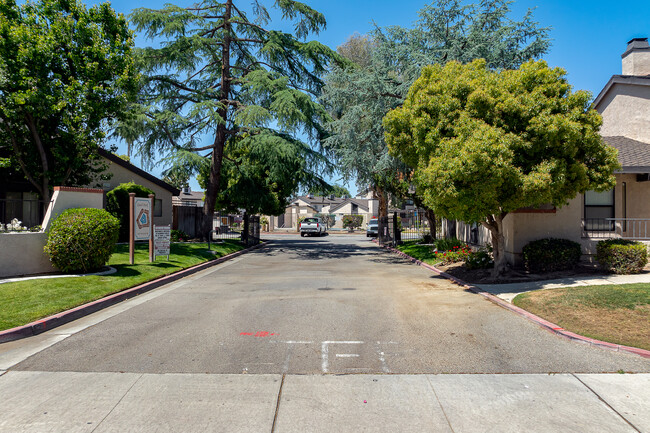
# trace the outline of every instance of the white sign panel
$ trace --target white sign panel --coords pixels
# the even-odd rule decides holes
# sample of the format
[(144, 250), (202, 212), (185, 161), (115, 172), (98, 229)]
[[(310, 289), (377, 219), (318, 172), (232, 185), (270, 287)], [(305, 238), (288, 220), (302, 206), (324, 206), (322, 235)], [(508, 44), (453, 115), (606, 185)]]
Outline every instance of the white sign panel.
[(148, 198), (136, 198), (134, 200), (134, 240), (150, 240), (151, 223), (152, 225), (151, 216), (152, 215), (151, 208), (151, 200)]
[(170, 256), (170, 247), (171, 229), (169, 225), (165, 226), (154, 226), (154, 256)]

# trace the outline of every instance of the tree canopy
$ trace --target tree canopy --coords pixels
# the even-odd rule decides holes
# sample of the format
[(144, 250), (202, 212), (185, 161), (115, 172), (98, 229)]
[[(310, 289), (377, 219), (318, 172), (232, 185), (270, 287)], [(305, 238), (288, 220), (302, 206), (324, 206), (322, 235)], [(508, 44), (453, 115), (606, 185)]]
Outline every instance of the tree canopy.
[(9, 155), (12, 166), (18, 168), (39, 193), (45, 202), (49, 202), (50, 190), (54, 185), (84, 185), (90, 183), (98, 161), (97, 148), (103, 141), (106, 129), (122, 115), (128, 102), (134, 99), (137, 88), (137, 74), (132, 53), (134, 44), (132, 34), (124, 17), (115, 13), (107, 2), (88, 9), (78, 0), (40, 0), (36, 2), (19, 2), (8, 0), (0, 3), (0, 153)]
[[(240, 146), (243, 138), (251, 154), (261, 155), (251, 149), (272, 145), (281, 150), (291, 148), (302, 137), (313, 143), (317, 143), (323, 132), (322, 124), (328, 117), (326, 112), (315, 100), (314, 95), (319, 93), (322, 83), (319, 77), (338, 55), (318, 42), (304, 40), (309, 34), (317, 33), (326, 26), (323, 15), (304, 4), (293, 0), (276, 1), (275, 6), (286, 20), (293, 22), (294, 34), (268, 29), (269, 13), (261, 1), (253, 0), (251, 19), (239, 3), (251, 3), (237, 0), (216, 1), (207, 0), (188, 8), (169, 5), (160, 10), (136, 9), (131, 16), (137, 29), (145, 32), (146, 37), (164, 40), (160, 46), (141, 49), (139, 58), (146, 77), (138, 114), (123, 126), (121, 132), (124, 137), (136, 141), (141, 155), (152, 157), (158, 152), (168, 155), (192, 153), (209, 160), (209, 169), (205, 179), (206, 192), (204, 208), (203, 234), (207, 236), (218, 195), (222, 190), (222, 167), (228, 154), (240, 156), (237, 149), (229, 150), (229, 146)], [(308, 168), (315, 170), (323, 167), (323, 158), (305, 160), (322, 165)], [(200, 162), (195, 158), (193, 167), (201, 167)]]
[(330, 136), (325, 141), (325, 145), (335, 156), (340, 171), (348, 178), (356, 178), (360, 189), (371, 187), (380, 198), (380, 211), (383, 215), (387, 209), (384, 196), (386, 190), (398, 191), (409, 188), (395, 188), (410, 177), (409, 169), (389, 154), (384, 137), (382, 120), (388, 111), (401, 106), (409, 88), (418, 76), (423, 66), (455, 60), (465, 62), (484, 57), (491, 68), (515, 68), (528, 59), (541, 57), (549, 47), (548, 30), (535, 23), (529, 10), (521, 20), (510, 19), (510, 0), (489, 0), (464, 6), (460, 0), (437, 0), (420, 10), (419, 19), (411, 29), (398, 26), (376, 28), (369, 36), (353, 35), (338, 51), (358, 65), (352, 68), (336, 68), (327, 77), (322, 100), (335, 118), (329, 125)]
[(321, 188), (311, 188), (308, 192), (314, 195), (318, 196), (322, 196), (333, 195), (337, 197), (351, 197), (350, 191), (346, 188), (339, 185), (333, 184), (335, 185), (327, 185)]
[(508, 213), (520, 208), (550, 203), (559, 207), (586, 189), (603, 190), (612, 188), (616, 182), (613, 173), (618, 166), (616, 150), (604, 144), (598, 132), (603, 119), (590, 105), (591, 93), (583, 91), (573, 92), (561, 68), (550, 69), (544, 61), (529, 61), (516, 70), (490, 71), (486, 60), (477, 60), (465, 65), (458, 62), (425, 67), (420, 78), (413, 85), (403, 106), (390, 112), (384, 120), (386, 139), (392, 154), (404, 161), (414, 169), (413, 180), (422, 193), (426, 205), (448, 218), (480, 222), (491, 231), (495, 258), (495, 272), (502, 272), (504, 264), (503, 220)]

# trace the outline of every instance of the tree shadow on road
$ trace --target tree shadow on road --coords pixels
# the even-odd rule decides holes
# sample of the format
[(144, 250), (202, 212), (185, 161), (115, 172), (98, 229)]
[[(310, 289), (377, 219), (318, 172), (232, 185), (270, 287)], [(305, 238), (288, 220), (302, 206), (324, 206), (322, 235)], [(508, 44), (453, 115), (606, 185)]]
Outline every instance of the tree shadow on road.
[(269, 256), (277, 256), (285, 253), (289, 260), (310, 260), (333, 259), (344, 259), (356, 256), (368, 255), (367, 249), (363, 248), (356, 244), (335, 244), (321, 238), (314, 239), (288, 240), (275, 241), (267, 248), (259, 252)]

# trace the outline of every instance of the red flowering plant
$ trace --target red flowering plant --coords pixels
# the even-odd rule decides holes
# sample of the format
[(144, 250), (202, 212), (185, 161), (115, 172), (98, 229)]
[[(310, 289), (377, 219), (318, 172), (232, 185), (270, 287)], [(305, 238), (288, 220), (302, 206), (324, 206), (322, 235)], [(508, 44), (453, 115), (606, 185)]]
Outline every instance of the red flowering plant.
[(465, 261), (466, 259), (472, 252), (471, 248), (467, 244), (459, 246), (454, 246), (446, 251), (435, 251), (434, 253), (437, 259), (442, 260), (440, 264), (445, 265)]

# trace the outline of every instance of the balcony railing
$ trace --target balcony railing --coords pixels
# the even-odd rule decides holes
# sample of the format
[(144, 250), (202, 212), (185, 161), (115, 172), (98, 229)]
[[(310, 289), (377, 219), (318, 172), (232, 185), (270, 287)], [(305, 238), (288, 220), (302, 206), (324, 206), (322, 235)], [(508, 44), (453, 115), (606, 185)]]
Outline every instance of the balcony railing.
[(650, 218), (605, 218), (601, 219), (582, 219), (582, 237), (587, 238), (621, 238), (633, 240), (650, 240)]

